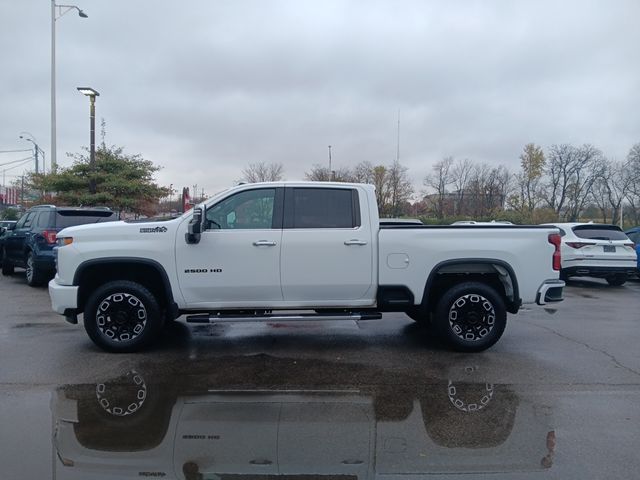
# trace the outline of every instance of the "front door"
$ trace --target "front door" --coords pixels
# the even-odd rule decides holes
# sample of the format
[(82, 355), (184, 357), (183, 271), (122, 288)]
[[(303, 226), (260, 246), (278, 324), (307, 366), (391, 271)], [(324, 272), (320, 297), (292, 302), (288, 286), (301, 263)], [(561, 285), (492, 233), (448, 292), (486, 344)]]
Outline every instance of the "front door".
[(256, 188), (235, 193), (206, 208), (204, 229), (199, 244), (189, 244), (178, 240), (176, 251), (177, 270), (184, 300), (192, 307), (215, 308), (266, 307), (272, 302), (282, 302), (283, 297), (280, 282), (280, 257), (282, 230), (282, 188)]
[(29, 234), (37, 212), (31, 211), (22, 216), (17, 223), (14, 230), (9, 232), (5, 238), (5, 255), (14, 262), (19, 263), (24, 262), (24, 249), (26, 238)]

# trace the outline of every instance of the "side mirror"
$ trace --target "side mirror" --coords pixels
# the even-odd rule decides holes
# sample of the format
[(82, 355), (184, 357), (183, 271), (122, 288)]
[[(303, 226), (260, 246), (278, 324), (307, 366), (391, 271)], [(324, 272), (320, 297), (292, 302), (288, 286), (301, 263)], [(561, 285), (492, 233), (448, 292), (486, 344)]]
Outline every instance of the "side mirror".
[(185, 236), (186, 243), (191, 244), (195, 244), (199, 243), (201, 236), (202, 228), (203, 212), (202, 208), (198, 207), (193, 209), (193, 215), (188, 225), (188, 230)]

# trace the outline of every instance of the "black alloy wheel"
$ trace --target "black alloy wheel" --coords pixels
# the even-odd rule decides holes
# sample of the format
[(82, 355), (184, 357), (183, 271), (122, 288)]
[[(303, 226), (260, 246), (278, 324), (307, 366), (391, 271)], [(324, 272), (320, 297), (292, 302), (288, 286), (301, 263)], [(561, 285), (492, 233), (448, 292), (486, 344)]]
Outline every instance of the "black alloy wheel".
[(159, 305), (153, 294), (145, 287), (137, 283), (129, 281), (112, 281), (98, 288), (88, 299), (84, 314), (84, 323), (85, 329), (94, 343), (105, 350), (113, 352), (130, 352), (139, 351), (153, 342), (159, 334), (162, 328), (162, 317)]
[(506, 325), (506, 310), (503, 299), (491, 286), (478, 282), (466, 282), (451, 287), (441, 298), (436, 307), (436, 326), (442, 338), (455, 349), (461, 351), (473, 352), (482, 351), (490, 347), (497, 342), (502, 335)]

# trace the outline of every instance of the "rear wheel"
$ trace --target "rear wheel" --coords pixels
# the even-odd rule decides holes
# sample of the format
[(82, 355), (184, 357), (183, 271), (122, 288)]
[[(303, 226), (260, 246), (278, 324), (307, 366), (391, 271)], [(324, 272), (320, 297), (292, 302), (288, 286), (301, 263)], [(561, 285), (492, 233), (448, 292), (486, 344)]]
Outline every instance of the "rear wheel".
[(627, 278), (625, 276), (618, 275), (616, 276), (606, 278), (606, 280), (610, 286), (621, 286), (626, 283)]
[(133, 352), (138, 351), (146, 347), (156, 340), (163, 327), (162, 315), (158, 302), (152, 293), (145, 287), (137, 283), (129, 281), (112, 281), (98, 288), (89, 298), (86, 305), (84, 315), (84, 325), (88, 335), (95, 344), (105, 350), (113, 352)]
[(28, 252), (26, 260), (26, 267), (25, 274), (26, 280), (28, 285), (33, 287), (42, 285), (44, 283), (45, 277), (43, 273), (35, 264), (33, 252)]
[(14, 265), (10, 264), (4, 249), (2, 249), (1, 264), (2, 266), (1, 271), (2, 269), (2, 274), (6, 276), (12, 275), (14, 272)]
[(459, 351), (475, 352), (484, 350), (495, 344), (503, 334), (506, 324), (506, 310), (503, 299), (494, 288), (479, 282), (465, 282), (453, 286), (444, 293), (437, 305), (435, 315), (435, 325), (440, 335), (450, 346)]

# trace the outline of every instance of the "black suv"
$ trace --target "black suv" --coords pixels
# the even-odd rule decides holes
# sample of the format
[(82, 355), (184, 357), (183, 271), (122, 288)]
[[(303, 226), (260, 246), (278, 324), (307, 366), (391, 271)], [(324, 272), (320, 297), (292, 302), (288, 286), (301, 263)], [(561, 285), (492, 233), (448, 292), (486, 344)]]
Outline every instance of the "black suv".
[(31, 286), (40, 286), (55, 274), (55, 255), (56, 237), (58, 232), (67, 227), (84, 224), (114, 221), (118, 219), (116, 213), (109, 209), (100, 207), (92, 208), (57, 207), (50, 205), (42, 205), (31, 208), (23, 215), (15, 225), (10, 226), (2, 237), (0, 252), (0, 257), (3, 275), (12, 275), (15, 267), (25, 268), (27, 283)]

